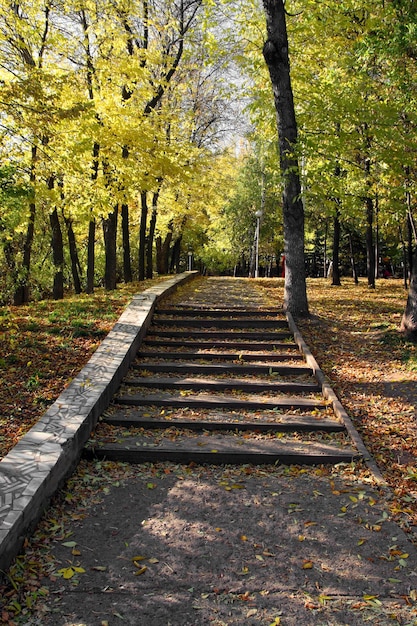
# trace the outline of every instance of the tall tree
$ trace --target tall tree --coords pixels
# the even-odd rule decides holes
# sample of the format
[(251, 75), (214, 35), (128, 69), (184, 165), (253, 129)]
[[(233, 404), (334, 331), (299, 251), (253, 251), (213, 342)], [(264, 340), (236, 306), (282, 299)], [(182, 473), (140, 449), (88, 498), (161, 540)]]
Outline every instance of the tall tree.
[(304, 245), (304, 210), (301, 194), (301, 188), (297, 150), (297, 127), (291, 83), (285, 8), (283, 0), (263, 0), (266, 19), (268, 38), (264, 45), (263, 52), (268, 68), (271, 80), (277, 119), (280, 165), (283, 181), (283, 204), (284, 250), (286, 262), (284, 304), (288, 311), (297, 316), (308, 316), (308, 307), (305, 274)]

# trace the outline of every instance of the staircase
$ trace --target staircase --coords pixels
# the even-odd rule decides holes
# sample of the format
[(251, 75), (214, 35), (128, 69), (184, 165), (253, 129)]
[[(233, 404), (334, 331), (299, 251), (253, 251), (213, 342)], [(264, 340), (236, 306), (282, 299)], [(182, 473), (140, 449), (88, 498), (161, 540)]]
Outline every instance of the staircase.
[(331, 403), (323, 398), (321, 385), (299, 351), (282, 310), (245, 306), (229, 306), (213, 307), (203, 303), (182, 302), (157, 309), (136, 360), (84, 451), (84, 457), (137, 463), (166, 461), (185, 464), (336, 464), (361, 458), (347, 432), (343, 421), (334, 414)]

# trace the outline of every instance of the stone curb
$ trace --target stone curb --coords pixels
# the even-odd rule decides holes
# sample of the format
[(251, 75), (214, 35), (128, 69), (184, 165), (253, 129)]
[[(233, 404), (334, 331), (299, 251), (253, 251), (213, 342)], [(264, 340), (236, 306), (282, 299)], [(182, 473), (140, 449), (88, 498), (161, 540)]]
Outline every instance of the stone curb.
[(50, 498), (78, 463), (83, 448), (100, 415), (108, 406), (112, 397), (133, 360), (151, 320), (157, 302), (178, 287), (196, 276), (198, 272), (185, 272), (144, 291), (134, 297), (112, 329), (85, 366), (34, 426), (0, 462), (0, 570), (4, 572), (21, 549), (26, 535), (33, 529), (47, 505)]

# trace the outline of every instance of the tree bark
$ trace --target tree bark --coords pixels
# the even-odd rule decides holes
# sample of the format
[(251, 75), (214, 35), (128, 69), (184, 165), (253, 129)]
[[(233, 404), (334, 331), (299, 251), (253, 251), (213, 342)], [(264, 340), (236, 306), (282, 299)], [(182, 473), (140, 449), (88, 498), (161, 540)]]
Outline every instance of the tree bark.
[[(95, 269), (95, 247), (96, 225), (96, 221), (91, 210), (91, 215), (89, 225), (87, 257), (87, 270), (86, 293), (93, 293), (94, 289)], [(98, 142), (95, 142), (93, 146), (92, 157), (92, 164), (91, 179), (94, 184), (98, 177), (99, 163), (100, 146)]]
[(407, 301), (401, 324), (400, 330), (406, 337), (409, 341), (417, 342), (417, 265), (416, 250), (414, 250), (414, 255), (410, 283)]
[(56, 206), (50, 214), (50, 222), (52, 234), (51, 242), (53, 254), (53, 261), (55, 269), (53, 288), (53, 298), (56, 300), (63, 299), (64, 295), (64, 275), (63, 271), (64, 263), (64, 255), (62, 231), (59, 218)]
[(349, 241), (350, 255), (350, 259), (352, 270), (352, 274), (354, 281), (355, 285), (358, 285), (359, 283), (357, 271), (355, 258), (353, 244), (351, 233), (349, 233)]
[(14, 304), (19, 305), (26, 304), (29, 300), (30, 293), (29, 284), (29, 280), (31, 261), (31, 257), (34, 238), (36, 213), (35, 192), (34, 187), (36, 179), (37, 146), (33, 144), (31, 151), (30, 183), (32, 186), (32, 198), (29, 204), (29, 214), (25, 240), (23, 250), (23, 255), (22, 268), (18, 278), (18, 283), (14, 295)]
[(268, 38), (264, 46), (263, 53), (270, 74), (275, 104), (278, 132), (278, 141), (280, 157), (280, 165), (283, 181), (283, 204), (284, 250), (286, 262), (284, 297), (284, 307), (295, 316), (308, 316), (308, 306), (306, 288), (304, 250), (304, 209), (301, 197), (301, 187), (298, 160), (296, 155), (297, 145), (297, 128), (290, 75), (290, 69), (284, 0), (263, 0), (266, 19)]
[(338, 206), (334, 215), (333, 232), (333, 249), (332, 253), (333, 261), (333, 269), (332, 286), (341, 286), (340, 271), (340, 262), (339, 258), (340, 244), (340, 211)]
[(167, 274), (169, 265), (169, 255), (170, 245), (172, 240), (173, 234), (173, 226), (171, 222), (168, 226), (168, 231), (163, 242), (161, 237), (158, 237), (156, 241), (157, 261), (157, 270), (160, 275)]
[(123, 260), (123, 270), (124, 282), (127, 283), (132, 282), (133, 277), (132, 275), (131, 254), (130, 241), (129, 218), (129, 208), (127, 203), (123, 203), (121, 207), (122, 229)]
[(366, 197), (366, 239), (367, 261), (367, 275), (369, 288), (374, 289), (375, 287), (375, 252), (373, 230), (373, 218), (374, 212), (373, 201), (371, 197)]
[(87, 257), (87, 274), (86, 289), (86, 293), (91, 294), (94, 290), (95, 261), (95, 244), (96, 226), (96, 222), (94, 218), (91, 218), (89, 224), (88, 238)]
[(182, 234), (180, 234), (175, 241), (172, 247), (171, 254), (171, 260), (169, 269), (171, 273), (179, 273), (180, 259), (182, 239)]
[(64, 216), (64, 220), (66, 227), (69, 247), (71, 263), (71, 268), (75, 294), (80, 294), (82, 291), (80, 275), (81, 273), (81, 266), (78, 253), (76, 240), (74, 230), (73, 231), (72, 219)]
[(142, 191), (140, 195), (141, 197), (141, 211), (139, 233), (139, 246), (138, 269), (138, 280), (142, 282), (145, 278), (145, 262), (146, 240), (146, 231), (148, 211), (147, 196), (147, 191)]
[(112, 290), (116, 289), (117, 283), (117, 262), (116, 247), (117, 229), (118, 205), (116, 205), (114, 211), (108, 215), (107, 219), (103, 219), (103, 228), (105, 248), (105, 266), (104, 285), (106, 290)]
[(151, 218), (150, 222), (149, 233), (147, 241), (146, 264), (146, 279), (153, 279), (153, 244), (156, 224), (157, 216), (157, 208), (154, 206), (152, 210)]

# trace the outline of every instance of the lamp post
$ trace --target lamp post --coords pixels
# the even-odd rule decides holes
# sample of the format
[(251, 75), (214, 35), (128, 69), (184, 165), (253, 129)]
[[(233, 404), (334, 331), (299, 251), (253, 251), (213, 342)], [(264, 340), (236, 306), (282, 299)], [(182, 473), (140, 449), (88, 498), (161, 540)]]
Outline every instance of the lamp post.
[(256, 225), (255, 251), (255, 278), (259, 278), (259, 247), (260, 227), (260, 221), (264, 212), (261, 210), (256, 210), (255, 215), (257, 220)]

